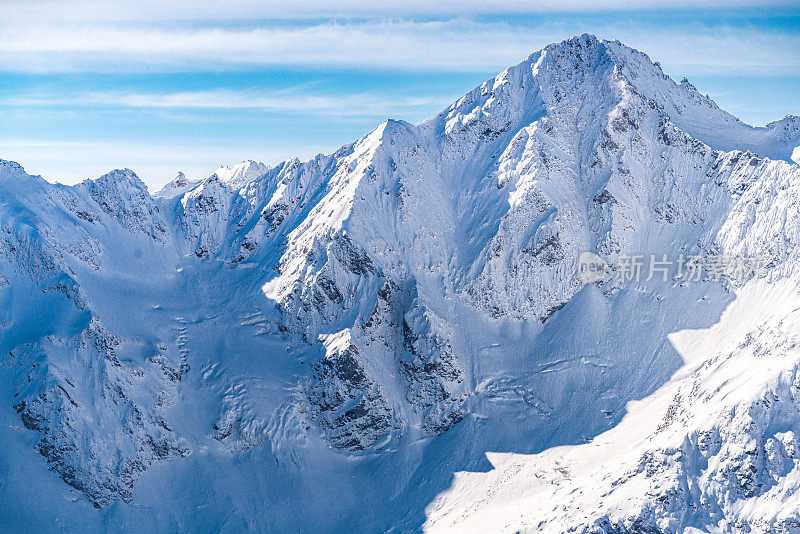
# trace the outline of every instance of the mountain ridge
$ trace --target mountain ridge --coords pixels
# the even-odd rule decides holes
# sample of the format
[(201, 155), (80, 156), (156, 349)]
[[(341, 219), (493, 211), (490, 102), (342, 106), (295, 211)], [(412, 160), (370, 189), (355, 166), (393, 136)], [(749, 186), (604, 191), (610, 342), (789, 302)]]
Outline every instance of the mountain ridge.
[[(21, 420), (25, 430), (7, 434), (18, 450), (37, 450), (44, 462), (28, 456), (19, 466), (45, 481), (54, 471), (72, 490), (49, 485), (52, 505), (60, 491), (80, 492), (52, 509), (33, 512), (34, 524), (78, 515), (94, 530), (136, 519), (145, 528), (202, 521), (223, 528), (244, 520), (265, 529), (415, 530), (507, 525), (533, 530), (624, 531), (705, 528), (795, 528), (773, 508), (789, 496), (797, 470), (787, 429), (798, 419), (788, 385), (762, 417), (786, 419), (780, 426), (753, 422), (755, 430), (729, 431), (715, 365), (740, 381), (759, 350), (773, 362), (733, 406), (744, 410), (796, 364), (795, 314), (798, 284), (800, 167), (787, 161), (798, 142), (797, 119), (778, 120), (772, 129), (747, 127), (687, 84), (676, 84), (643, 54), (616, 42), (584, 35), (549, 46), (479, 86), (438, 114), (417, 125), (391, 119), (353, 143), (304, 163), (295, 158), (271, 167), (248, 161), (195, 183), (181, 176), (152, 196), (133, 172), (122, 169), (72, 187), (49, 184), (2, 160), (0, 228), (0, 290), (8, 304), (0, 346), (6, 371), (1, 383), (8, 429)], [(592, 457), (580, 443), (617, 435), (648, 401), (669, 420), (664, 426), (633, 425), (631, 455), (658, 457), (671, 466), (649, 480), (625, 456), (608, 464), (589, 482), (612, 495), (643, 494), (634, 504), (596, 505), (584, 479), (558, 478), (558, 485), (587, 499), (564, 497), (565, 513), (507, 508), (535, 490), (493, 457), (510, 453), (529, 472), (547, 468), (563, 445), (576, 465)], [(578, 277), (578, 255), (587, 250), (606, 258), (615, 271), (630, 253), (763, 258), (767, 270), (756, 280), (646, 281), (618, 277), (587, 284)], [(243, 517), (233, 517), (225, 506), (204, 508), (203, 491), (158, 485), (173, 476), (187, 484), (199, 478), (224, 502), (247, 502)], [(702, 470), (648, 444), (687, 438), (683, 454), (709, 464)], [(514, 481), (508, 502), (493, 502), (497, 475)], [(753, 446), (755, 476), (745, 477), (741, 455), (725, 452)], [(0, 508), (10, 512), (27, 491), (13, 483)], [(677, 340), (708, 331), (706, 354)], [(698, 448), (695, 430), (716, 435), (720, 448)], [(669, 397), (677, 394), (715, 407), (706, 413)], [(240, 461), (267, 478), (249, 477), (231, 465)], [(197, 516), (174, 504), (184, 499), (203, 507)], [(146, 503), (158, 512), (147, 519), (134, 505)], [(314, 512), (299, 518), (297, 512), (312, 501)], [(686, 386), (687, 371), (701, 386)], [(717, 426), (701, 427), (707, 413)], [(761, 311), (747, 318), (747, 303)], [(682, 413), (687, 427), (671, 424)], [(102, 511), (81, 508), (87, 500)]]

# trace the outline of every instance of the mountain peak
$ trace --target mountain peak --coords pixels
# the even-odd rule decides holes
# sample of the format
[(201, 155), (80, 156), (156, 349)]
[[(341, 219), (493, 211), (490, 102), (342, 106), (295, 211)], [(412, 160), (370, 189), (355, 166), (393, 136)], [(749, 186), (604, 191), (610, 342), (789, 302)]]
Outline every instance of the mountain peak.
[[(761, 156), (792, 162), (795, 149), (800, 143), (800, 133), (795, 121), (789, 117), (763, 128), (750, 126), (719, 107), (708, 95), (704, 95), (684, 76), (678, 84), (664, 73), (660, 65), (647, 55), (616, 40), (602, 40), (591, 34), (582, 34), (550, 45), (530, 55), (525, 61), (508, 69), (480, 87), (478, 91), (497, 90), (501, 84), (512, 82), (513, 87), (487, 99), (478, 98), (474, 92), (465, 96), (444, 112), (452, 119), (454, 112), (459, 111), (465, 119), (478, 110), (473, 103), (480, 102), (480, 112), (485, 112), (490, 104), (496, 117), (502, 105), (517, 106), (526, 101), (540, 106), (519, 92), (542, 95), (551, 94), (550, 103), (545, 103), (544, 109), (531, 109), (528, 113), (550, 115), (555, 111), (553, 105), (563, 109), (562, 97), (585, 92), (594, 94), (594, 98), (624, 98), (611, 94), (619, 90), (646, 106), (654, 106), (660, 109), (665, 117), (687, 134), (715, 149), (726, 151), (737, 149), (749, 150)], [(774, 131), (781, 130), (781, 134), (769, 133), (770, 128)]]
[(172, 198), (184, 193), (197, 185), (198, 181), (189, 180), (182, 171), (179, 171), (175, 178), (166, 184), (152, 196), (163, 199)]
[(16, 172), (25, 172), (23, 167), (17, 162), (8, 160), (0, 159), (0, 168), (10, 169)]
[(606, 42), (598, 38), (594, 34), (584, 33), (579, 35), (575, 35), (559, 42), (553, 43), (544, 48), (547, 49), (563, 49), (570, 50), (578, 48), (592, 48), (602, 46)]
[(117, 189), (124, 187), (131, 187), (146, 192), (148, 191), (146, 184), (141, 180), (135, 172), (127, 168), (113, 170), (95, 179), (86, 180), (92, 182), (97, 187), (113, 187)]
[(4, 181), (4, 186), (12, 185), (13, 188), (17, 190), (27, 187), (21, 185), (30, 180), (44, 182), (46, 181), (40, 176), (28, 175), (24, 168), (19, 163), (8, 160), (0, 159), (0, 181)]
[(234, 189), (238, 189), (265, 174), (269, 171), (270, 167), (260, 162), (252, 160), (246, 160), (231, 167), (225, 166), (221, 166), (213, 173), (220, 179)]

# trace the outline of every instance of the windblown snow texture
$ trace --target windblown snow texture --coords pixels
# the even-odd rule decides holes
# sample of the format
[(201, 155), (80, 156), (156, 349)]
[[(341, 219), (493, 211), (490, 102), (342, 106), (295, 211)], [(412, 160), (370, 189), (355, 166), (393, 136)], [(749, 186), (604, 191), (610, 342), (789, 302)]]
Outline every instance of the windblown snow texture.
[[(686, 80), (677, 85), (641, 52), (585, 34), (542, 50), (486, 82), (420, 125), (390, 119), (356, 142), (307, 162), (291, 160), (272, 167), (249, 161), (194, 182), (181, 175), (152, 196), (131, 170), (119, 170), (72, 187), (48, 183), (9, 161), (0, 161), (0, 523), (3, 530), (126, 531), (388, 531), (676, 532), (683, 531), (800, 532), (800, 165), (800, 117), (789, 117), (761, 128), (750, 127), (719, 108)], [(744, 255), (764, 258), (768, 270), (750, 281), (646, 282), (613, 280), (585, 285), (577, 275), (577, 257), (587, 249), (612, 260), (628, 254)]]

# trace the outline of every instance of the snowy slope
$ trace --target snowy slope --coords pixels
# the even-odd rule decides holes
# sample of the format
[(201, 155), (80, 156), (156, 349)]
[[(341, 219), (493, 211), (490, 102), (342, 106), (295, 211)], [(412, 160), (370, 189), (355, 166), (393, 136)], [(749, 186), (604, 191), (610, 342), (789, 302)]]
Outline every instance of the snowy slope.
[(646, 399), (629, 403), (629, 412), (619, 424), (585, 444), (553, 448), (533, 456), (504, 453), (488, 453), (494, 469), (486, 473), (457, 473), (453, 486), (428, 506), (430, 531), (534, 531), (561, 532), (570, 530), (673, 532), (689, 527), (716, 532), (744, 531), (793, 532), (798, 528), (798, 430), (800, 423), (799, 384), (800, 330), (797, 285), (782, 283), (772, 285), (756, 284), (743, 290), (711, 328), (680, 330), (669, 338), (686, 363), (670, 381)]
[[(0, 317), (2, 451), (0, 458), (0, 524), (10, 530), (82, 525), (91, 530), (436, 531), (800, 531), (796, 497), (800, 411), (797, 389), (800, 288), (800, 166), (791, 162), (800, 142), (797, 116), (754, 129), (725, 112), (685, 81), (677, 85), (643, 54), (619, 44), (584, 35), (550, 46), (494, 77), (421, 125), (389, 120), (354, 143), (310, 161), (290, 160), (273, 167), (249, 161), (194, 182), (181, 175), (152, 196), (131, 170), (120, 170), (73, 187), (49, 184), (10, 162), (0, 162)], [(702, 255), (708, 261), (744, 256), (760, 258), (766, 268), (755, 277), (690, 281), (609, 279), (587, 285), (578, 275), (577, 257), (592, 250), (617, 268), (628, 254)]]

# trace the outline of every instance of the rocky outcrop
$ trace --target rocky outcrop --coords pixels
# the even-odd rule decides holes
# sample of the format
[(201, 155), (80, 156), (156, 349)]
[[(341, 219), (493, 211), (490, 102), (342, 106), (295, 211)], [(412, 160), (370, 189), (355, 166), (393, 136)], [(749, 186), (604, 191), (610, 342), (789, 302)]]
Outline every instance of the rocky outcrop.
[(360, 350), (351, 342), (349, 330), (325, 337), (325, 356), (313, 365), (312, 380), (305, 389), (311, 418), (321, 427), (332, 446), (338, 449), (357, 451), (385, 445), (395, 431), (401, 429), (401, 420), (392, 408), (376, 378), (366, 368)]
[(19, 369), (17, 400), (14, 406), (26, 428), (41, 436), (36, 448), (49, 465), (65, 482), (83, 492), (96, 507), (103, 507), (118, 499), (128, 502), (132, 499), (134, 486), (142, 472), (155, 461), (184, 456), (190, 452), (164, 419), (164, 411), (173, 400), (176, 376), (154, 365), (132, 367), (119, 361), (118, 352), (125, 342), (106, 329), (95, 317), (88, 326), (72, 339), (49, 338), (41, 344), (21, 346), (11, 352), (6, 363)]
[(134, 232), (145, 234), (158, 241), (163, 241), (167, 230), (158, 208), (143, 182), (129, 169), (113, 171), (95, 180), (88, 180), (81, 185), (88, 190), (91, 197), (103, 212), (117, 220), (124, 227)]

